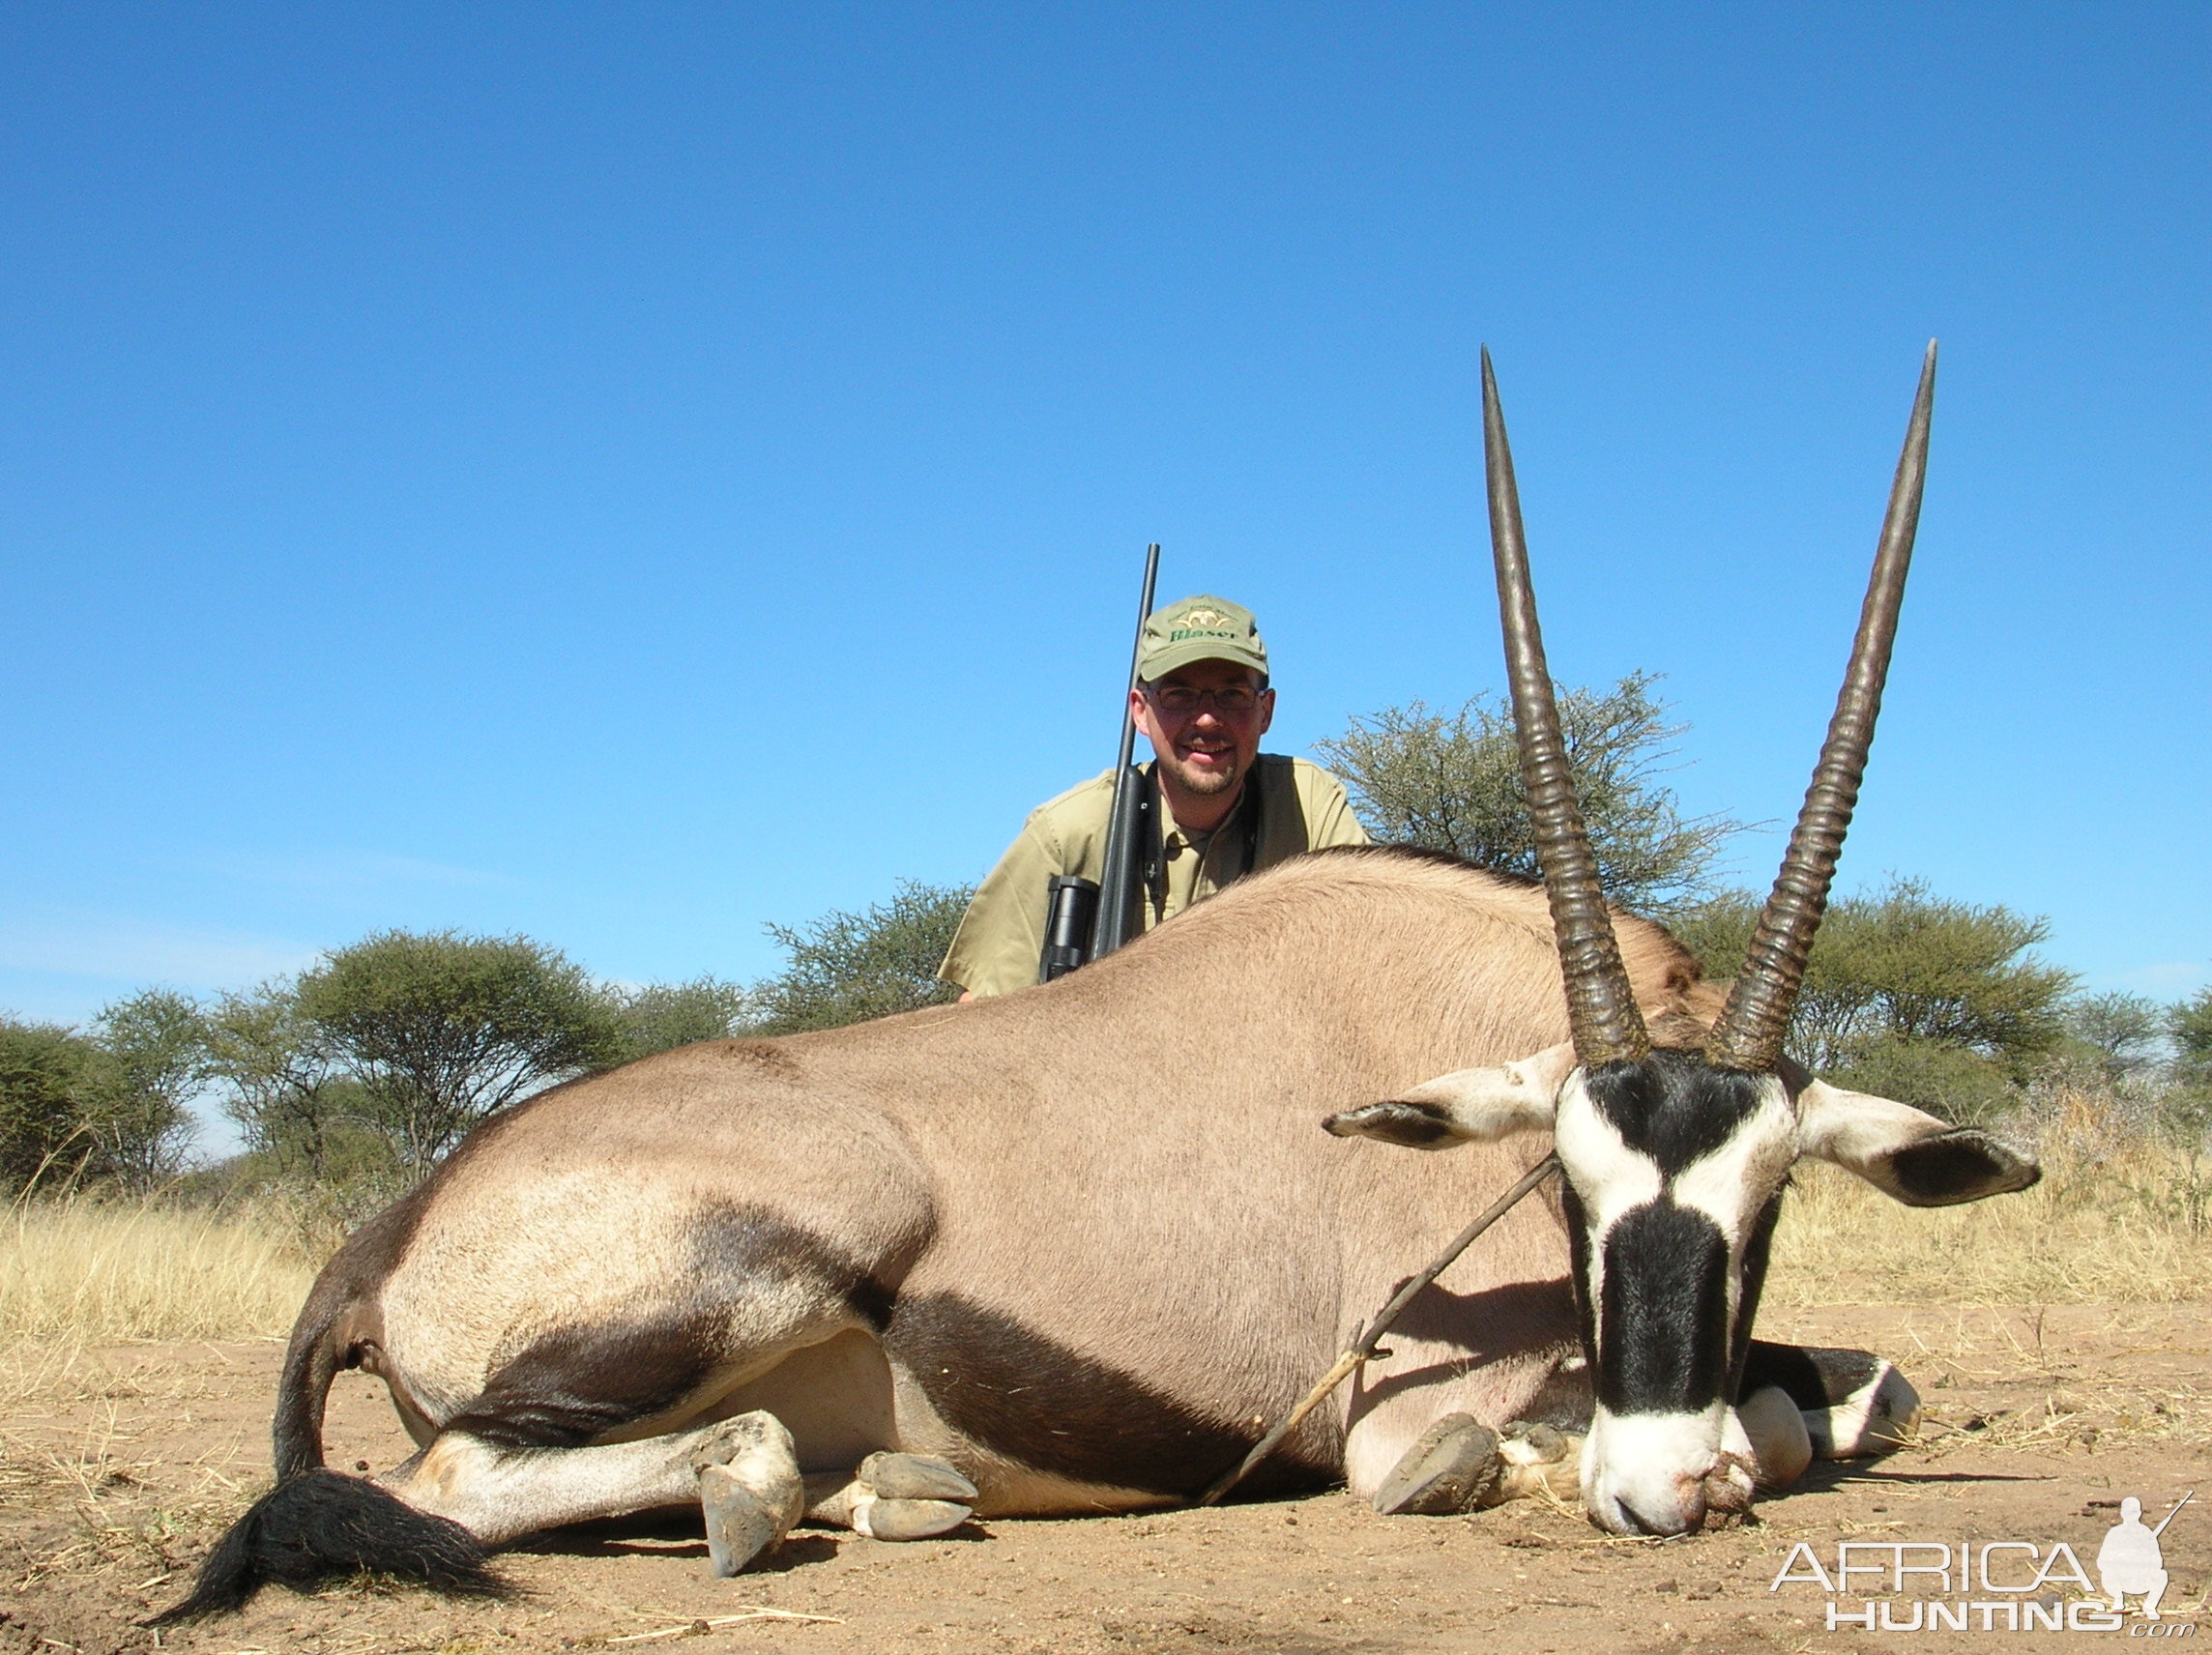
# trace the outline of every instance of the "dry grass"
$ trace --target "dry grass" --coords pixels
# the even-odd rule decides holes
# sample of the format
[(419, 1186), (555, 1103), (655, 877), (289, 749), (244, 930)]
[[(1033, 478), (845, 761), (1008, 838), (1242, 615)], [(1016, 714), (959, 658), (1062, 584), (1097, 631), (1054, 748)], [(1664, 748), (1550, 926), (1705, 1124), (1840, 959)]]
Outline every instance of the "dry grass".
[[(1766, 1295), (1769, 1305), (2168, 1303), (2212, 1296), (2212, 1246), (2189, 1169), (2179, 1156), (2144, 1137), (2117, 1132), (2091, 1107), (2055, 1113), (2040, 1133), (2044, 1181), (2027, 1193), (1944, 1210), (1906, 1209), (1848, 1175), (1810, 1162), (1801, 1165), (1782, 1221)], [(219, 1340), (284, 1335), (333, 1237), (305, 1240), (302, 1214), (270, 1206), (218, 1209), (76, 1199), (21, 1204), (0, 1219), (0, 1343), (72, 1347), (135, 1341)]]
[(20, 1204), (0, 1215), (0, 1509), (29, 1522), (8, 1557), (16, 1592), (49, 1575), (76, 1578), (108, 1571), (125, 1583), (162, 1579), (232, 1517), (248, 1490), (228, 1468), (242, 1446), (238, 1429), (209, 1431), (181, 1454), (162, 1424), (194, 1421), (224, 1390), (219, 1348), (176, 1349), (197, 1340), (282, 1339), (315, 1271), (297, 1226), (278, 1210), (222, 1211), (77, 1198)]
[(1948, 1209), (1906, 1209), (1851, 1176), (1824, 1165), (1800, 1163), (1778, 1234), (1765, 1299), (1775, 1305), (2022, 1305), (2163, 1303), (2199, 1299), (2212, 1292), (2212, 1234), (2191, 1221), (2191, 1172), (2180, 1155), (2148, 1140), (2109, 1142), (2061, 1122), (2042, 1136), (2043, 1181), (2030, 1191)]
[(272, 1213), (184, 1208), (153, 1203), (124, 1204), (76, 1198), (19, 1205), (0, 1220), (0, 1342), (82, 1344), (146, 1340), (237, 1339), (286, 1333), (315, 1270), (293, 1228)]

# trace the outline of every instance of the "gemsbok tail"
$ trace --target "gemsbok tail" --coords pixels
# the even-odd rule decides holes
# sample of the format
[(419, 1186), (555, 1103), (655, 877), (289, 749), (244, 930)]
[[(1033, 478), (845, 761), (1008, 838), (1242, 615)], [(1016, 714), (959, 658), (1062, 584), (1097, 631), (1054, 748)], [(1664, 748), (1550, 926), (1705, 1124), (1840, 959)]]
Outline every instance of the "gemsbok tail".
[(340, 1328), (356, 1298), (342, 1273), (333, 1268), (318, 1283), (295, 1327), (280, 1380), (273, 1434), (277, 1483), (228, 1530), (202, 1565), (190, 1596), (141, 1624), (158, 1627), (244, 1607), (264, 1583), (276, 1582), (303, 1591), (333, 1576), (371, 1573), (405, 1578), (457, 1595), (500, 1596), (507, 1590), (479, 1540), (457, 1523), (412, 1508), (373, 1482), (326, 1468), (321, 1438), (325, 1403), (343, 1355)]

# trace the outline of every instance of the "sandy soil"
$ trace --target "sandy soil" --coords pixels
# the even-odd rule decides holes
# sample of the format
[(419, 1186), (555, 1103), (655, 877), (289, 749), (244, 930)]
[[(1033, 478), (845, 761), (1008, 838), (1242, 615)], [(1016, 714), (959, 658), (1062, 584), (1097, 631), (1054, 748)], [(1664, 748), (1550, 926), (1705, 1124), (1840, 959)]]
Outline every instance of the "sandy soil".
[[(1762, 1335), (1884, 1350), (1906, 1366), (1930, 1406), (1922, 1442), (1885, 1461), (1820, 1466), (1789, 1497), (1764, 1502), (1751, 1526), (1672, 1542), (1609, 1541), (1576, 1515), (1527, 1502), (1472, 1518), (1383, 1520), (1344, 1495), (1118, 1519), (977, 1524), (945, 1539), (904, 1547), (802, 1529), (768, 1569), (732, 1582), (708, 1576), (703, 1542), (681, 1523), (609, 1525), (544, 1538), (504, 1559), (520, 1593), (507, 1604), (451, 1604), (411, 1589), (353, 1582), (307, 1599), (269, 1590), (243, 1615), (163, 1635), (160, 1647), (201, 1651), (465, 1652), (595, 1647), (839, 1655), (859, 1651), (1451, 1651), (1921, 1649), (2070, 1646), (2152, 1631), (2132, 1611), (2121, 1632), (1982, 1632), (1829, 1631), (1819, 1584), (1769, 1585), (1801, 1540), (1832, 1567), (1838, 1541), (2068, 1543), (2090, 1572), (2120, 1495), (2137, 1495), (2154, 1519), (2193, 1486), (2205, 1492), (2166, 1532), (2167, 1628), (2199, 1619), (2212, 1564), (2212, 1414), (2200, 1394), (2212, 1340), (2197, 1305), (1991, 1310), (1850, 1308), (1768, 1316)], [(16, 1353), (15, 1397), (0, 1439), (0, 1652), (147, 1650), (156, 1640), (131, 1622), (176, 1597), (213, 1536), (267, 1481), (266, 1425), (277, 1348), (264, 1344)], [(347, 1374), (332, 1397), (331, 1463), (389, 1466), (406, 1450), (378, 1384)], [(1888, 1597), (1900, 1621), (1929, 1593), (1863, 1580), (1841, 1608)], [(2041, 1602), (2083, 1596), (2071, 1584), (2051, 1584)]]

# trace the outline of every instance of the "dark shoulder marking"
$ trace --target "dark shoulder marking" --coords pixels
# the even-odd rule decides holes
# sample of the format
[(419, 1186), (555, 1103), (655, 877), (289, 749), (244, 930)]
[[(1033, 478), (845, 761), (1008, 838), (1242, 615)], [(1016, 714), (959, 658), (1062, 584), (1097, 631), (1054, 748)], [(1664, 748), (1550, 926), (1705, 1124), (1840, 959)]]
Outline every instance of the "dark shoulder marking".
[(882, 1330), (895, 1305), (896, 1291), (821, 1237), (762, 1208), (731, 1205), (710, 1209), (693, 1228), (691, 1263), (679, 1290), (639, 1315), (608, 1322), (578, 1323), (544, 1334), (499, 1367), (480, 1393), (446, 1425), (502, 1447), (579, 1447), (616, 1430), (680, 1407), (735, 1355), (730, 1330), (732, 1304), (765, 1284), (797, 1285), (814, 1293), (832, 1316), (840, 1302), (855, 1323)]
[[(1033, 1468), (1083, 1483), (1184, 1496), (1193, 1495), (1239, 1460), (1260, 1435), (1242, 1425), (1208, 1418), (1133, 1376), (1068, 1350), (1012, 1319), (951, 1292), (903, 1296), (884, 1339), (887, 1351), (919, 1382), (942, 1418), (975, 1441)], [(1240, 1495), (1322, 1487), (1340, 1478), (1338, 1467), (1306, 1457), (1299, 1444), (1288, 1445), (1238, 1487)]]

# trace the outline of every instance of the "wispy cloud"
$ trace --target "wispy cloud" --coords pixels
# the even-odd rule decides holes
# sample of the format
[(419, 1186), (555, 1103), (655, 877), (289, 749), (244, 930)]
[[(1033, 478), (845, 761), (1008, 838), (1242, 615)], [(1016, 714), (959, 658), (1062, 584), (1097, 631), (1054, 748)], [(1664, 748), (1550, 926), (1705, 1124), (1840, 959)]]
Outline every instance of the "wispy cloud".
[(2115, 973), (2099, 973), (2097, 980), (2101, 987), (2147, 994), (2159, 998), (2169, 998), (2190, 993), (2212, 981), (2212, 962), (2200, 960), (2156, 964)]
[(326, 895), (350, 895), (407, 887), (446, 887), (501, 886), (513, 883), (510, 876), (376, 852), (331, 850), (280, 854), (222, 853), (182, 858), (182, 863), (194, 871), (247, 884)]
[(308, 964), (319, 952), (314, 947), (284, 940), (117, 916), (62, 915), (0, 921), (0, 969), (132, 985), (159, 983), (188, 989), (236, 988)]

